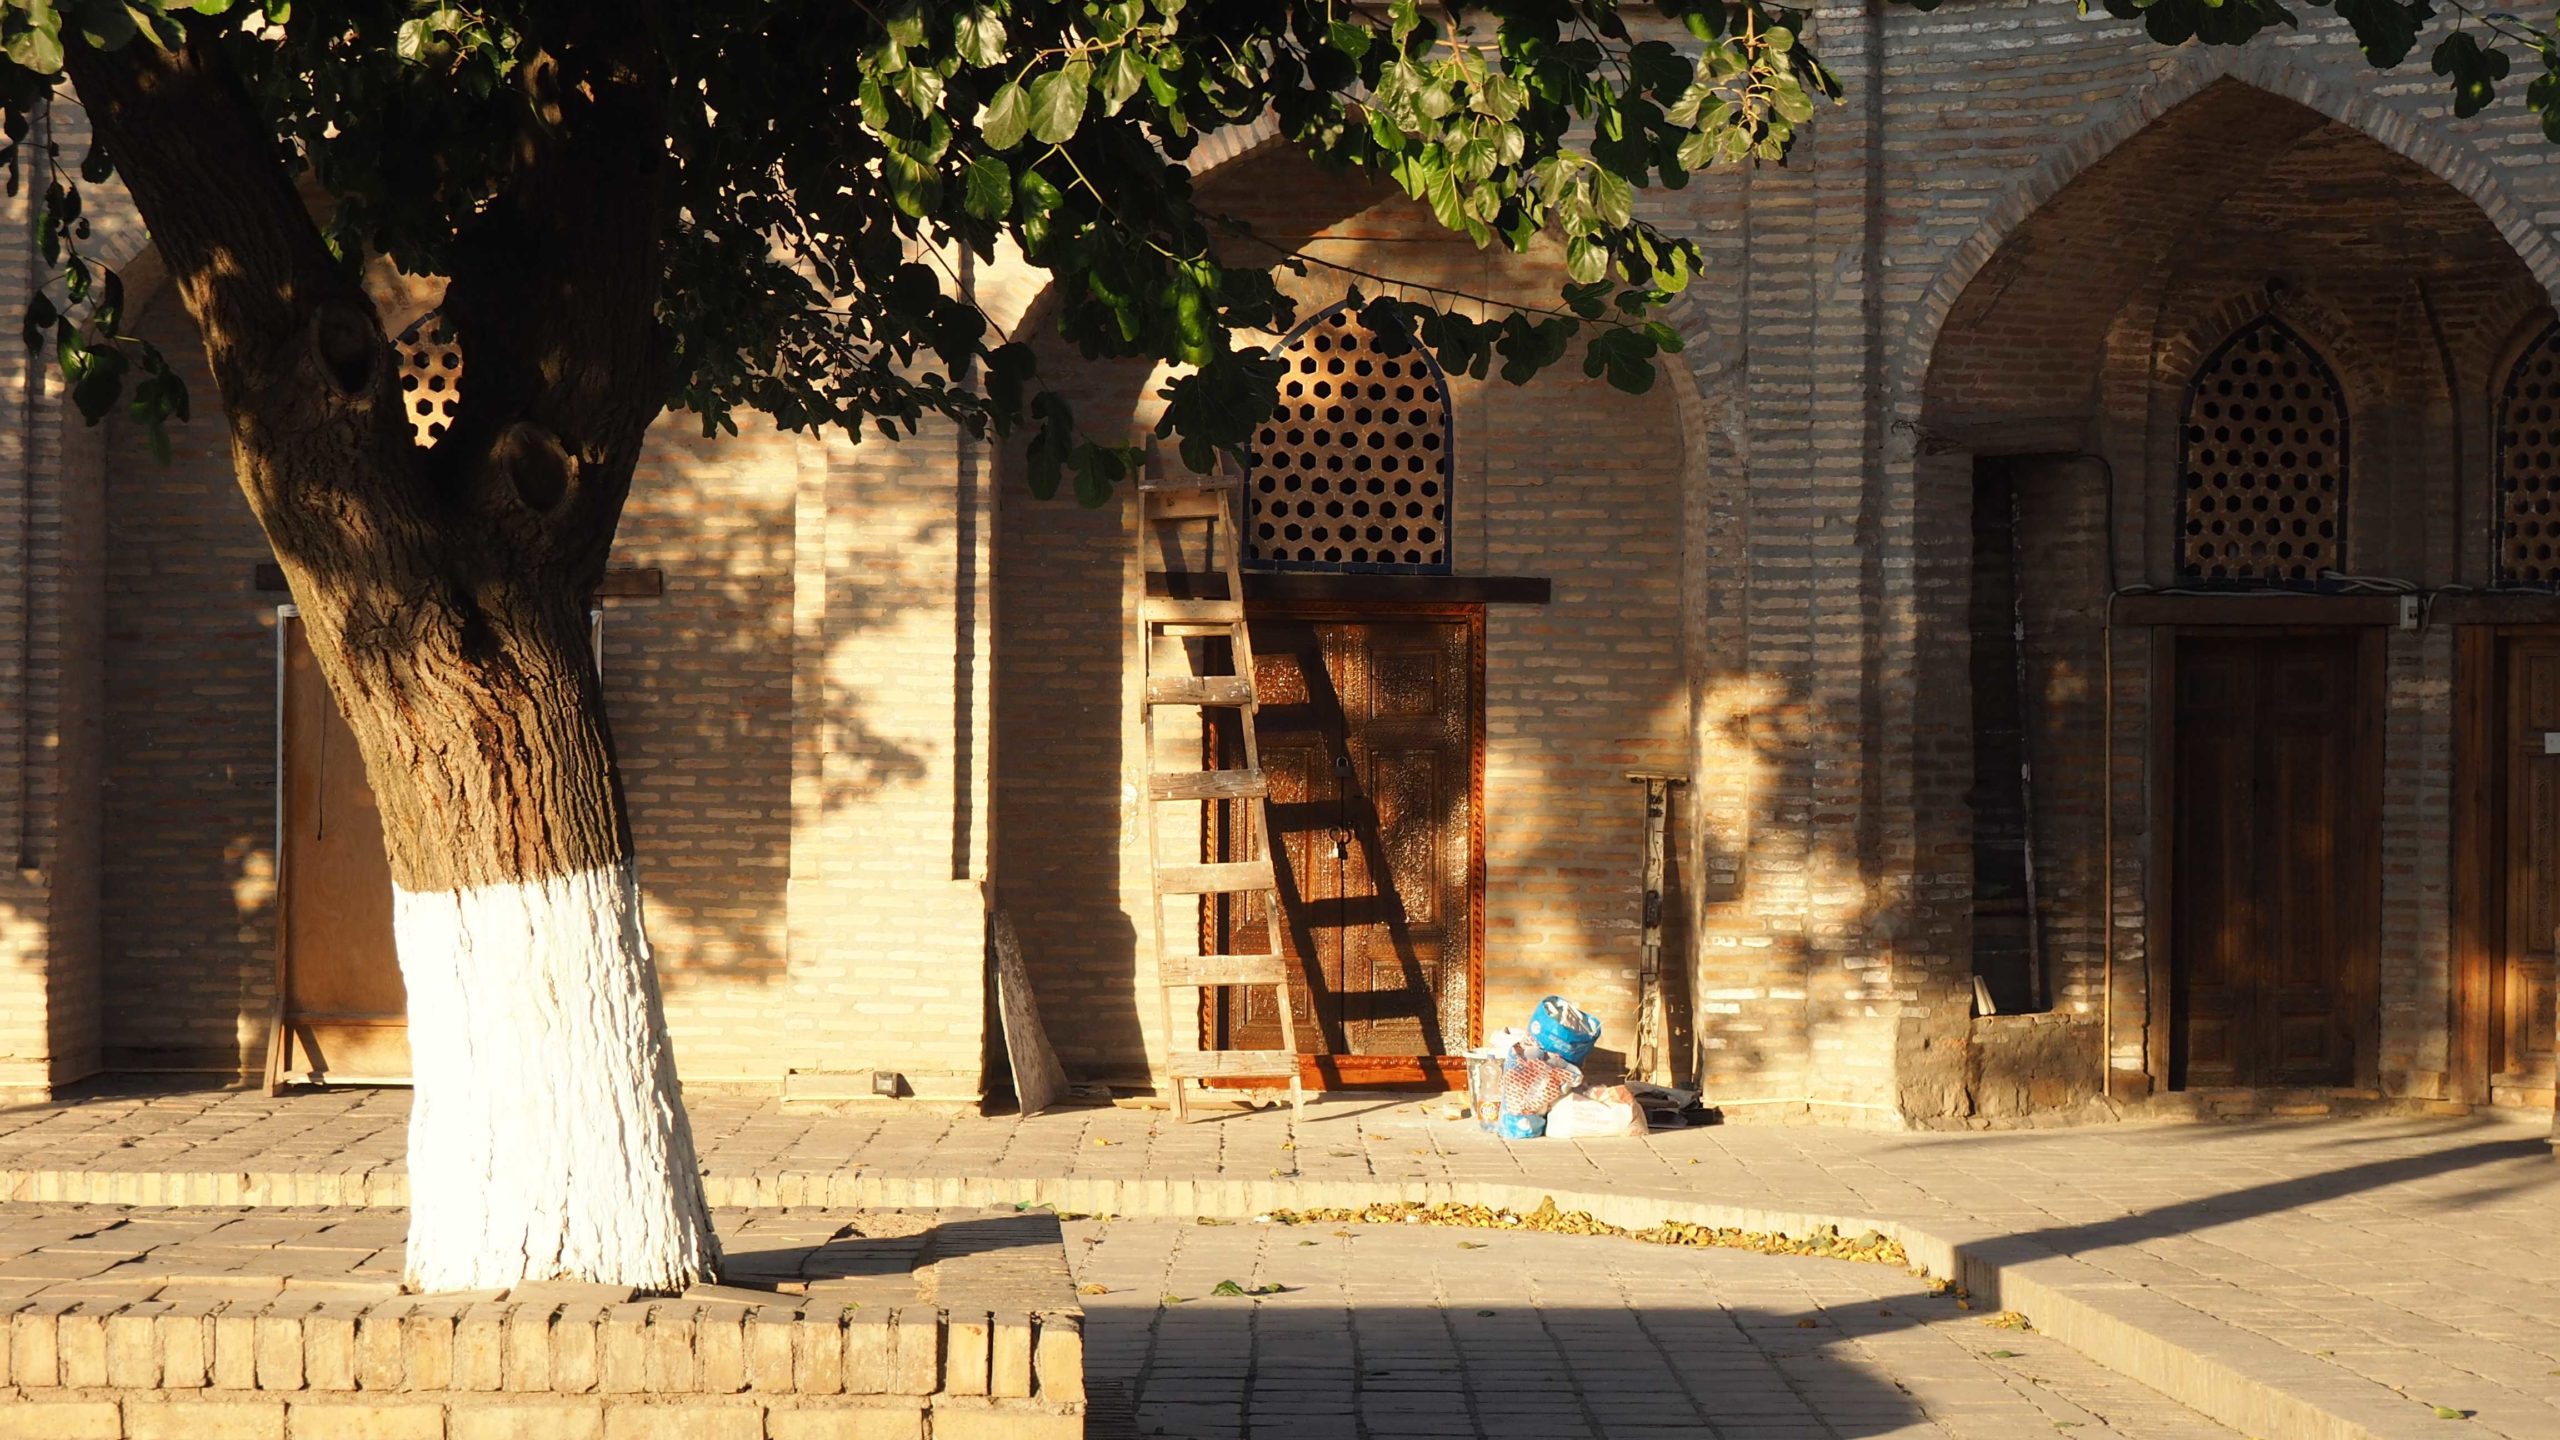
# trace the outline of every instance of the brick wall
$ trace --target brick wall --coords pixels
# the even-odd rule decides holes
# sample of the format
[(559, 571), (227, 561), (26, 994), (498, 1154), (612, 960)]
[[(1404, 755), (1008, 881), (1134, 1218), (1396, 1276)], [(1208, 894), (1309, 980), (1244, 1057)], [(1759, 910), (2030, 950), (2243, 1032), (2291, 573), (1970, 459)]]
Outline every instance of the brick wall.
[[(1623, 778), (1628, 769), (1678, 769), (1686, 730), (1678, 483), (1684, 442), (1669, 389), (1627, 398), (1565, 366), (1525, 389), (1458, 378), (1450, 385), (1456, 428), (1452, 561), (1459, 574), (1545, 575), (1555, 583), (1551, 606), (1490, 608), (1487, 619), (1485, 814), (1485, 1029), (1520, 1023), (1543, 994), (1566, 993), (1600, 1014), (1613, 1049), (1632, 1038), (1640, 903), (1641, 791)], [(1146, 1075), (1158, 1025), (1135, 794), (1133, 548), (1124, 504), (1093, 512), (1032, 500), (1009, 474), (998, 487), (998, 899), (1013, 915), (1059, 1050), (1077, 1072), (1132, 1079)], [(1422, 211), (1266, 150), (1212, 177), (1210, 198), (1285, 250), (1422, 284), (1524, 302), (1552, 297), (1563, 277), (1552, 261), (1509, 262), (1448, 240)], [(1098, 431), (1153, 418), (1146, 375), (1125, 366), (1076, 371), (1078, 412)], [(1343, 297), (1348, 278), (1320, 263), (1290, 288), (1304, 318)], [(1168, 903), (1165, 915), (1187, 942), (1192, 910)]]
[[(919, 1091), (974, 1097), (981, 1075), (986, 729), (986, 664), (985, 541), (960, 488), (952, 437), (834, 446), (781, 434), (747, 416), (742, 436), (705, 440), (691, 416), (669, 415), (652, 431), (613, 560), (664, 571), (663, 595), (608, 600), (603, 665), (671, 1027), (688, 1078), (780, 1083), (787, 1071), (909, 1070)], [(104, 569), (107, 685), (104, 896), (108, 983), (121, 998), (105, 1040), (111, 1065), (248, 1075), (259, 1070), (273, 987), (275, 603), (250, 582), (268, 550), (232, 480), (225, 432), (192, 328), (165, 293), (138, 320), (187, 375), (199, 418), (173, 430), (174, 462), (159, 466), (128, 426), (108, 426), (102, 459), (110, 532)], [(401, 318), (426, 302), (385, 285), (386, 313)]]
[[(1459, 569), (1551, 576), (1554, 606), (1492, 611), (1488, 631), (1488, 1024), (1553, 988), (1584, 997), (1627, 1034), (1638, 806), (1620, 771), (1686, 766), (1683, 915), (1698, 1070), (1737, 1113), (1950, 1118), (1966, 1111), (1971, 881), (1964, 511), (1976, 455), (2029, 464), (2026, 600), (2043, 927), (2061, 1008), (2100, 1020), (2120, 1091), (2154, 1070), (2150, 973), (2153, 692), (2148, 634), (2102, 623), (2105, 591), (2174, 580), (2176, 419), (2187, 373), (2237, 324), (2273, 304), (2337, 368), (2353, 411), (2351, 567), (2440, 587), (2490, 579), (2489, 400), (2517, 343), (2546, 316), (2560, 257), (2539, 217), (2560, 211), (2560, 157), (2516, 106), (2457, 123), (2422, 70), (2376, 79), (2329, 15), (2241, 50), (2165, 50), (2064, 5), (1992, 0), (1934, 14), (1822, 7), (1815, 35), (1847, 89), (1784, 166), (1708, 175), (1642, 204), (1705, 248), (1711, 266), (1673, 314), (1691, 344), (1657, 393), (1631, 400), (1562, 372), (1528, 390), (1458, 385)], [(1136, 1075), (1156, 1024), (1130, 785), (1136, 778), (1127, 513), (1028, 500), (1014, 465), (935, 431), (899, 445), (687, 440), (677, 419), (655, 440), (617, 560), (667, 569), (665, 597), (614, 603), (606, 658), (679, 1040), (697, 1077), (902, 1067), (968, 1092), (983, 1044), (978, 940), (987, 878), (1021, 930), (1058, 1048), (1085, 1074)], [(265, 1006), (272, 744), (270, 604), (243, 583), (261, 549), (205, 420), (164, 473), (116, 434), (105, 457), (103, 893), (110, 1061), (234, 1068), (251, 1062)], [(2450, 637), (2437, 628), (2389, 641), (2381, 1072), (2392, 1089), (2434, 1095), (2446, 1084)], [(1287, 250), (1482, 295), (1546, 298), (1555, 270), (1454, 246), (1413, 209), (1259, 150), (1243, 131), (1217, 141), (1208, 191)], [(0, 1026), (37, 993), (82, 994), (80, 963), (51, 916), (78, 886), (77, 865), (7, 888)], [(1146, 374), (1051, 357), (1097, 431), (1150, 417)], [(79, 1006), (46, 1001), (54, 1037), (0, 1031), (0, 1064), (79, 1052)], [(1046, 334), (1037, 278), (998, 264), (979, 288), (999, 314)], [(163, 304), (142, 317), (185, 365), (196, 351)], [(1347, 283), (1321, 266), (1298, 284), (1311, 310)], [(80, 784), (76, 740), (37, 787)], [(12, 613), (0, 592), (0, 687)]]
[[(70, 479), (88, 450), (87, 437), (59, 422), (62, 388), (47, 356), (30, 351), (0, 367), (0, 490), (0, 735), (0, 847), (9, 853), (0, 877), (0, 1095), (36, 1092), (83, 1077), (98, 1065), (99, 1005), (98, 902), (99, 550), (101, 542), (100, 500), (93, 486)], [(0, 250), (0, 288), (20, 294), (34, 276), (35, 258), (24, 245)], [(24, 186), (0, 203), (0, 230), (27, 234), (34, 191)], [(78, 145), (86, 135), (68, 107), (63, 125), (40, 118), (41, 133)], [(113, 245), (117, 227), (109, 217), (99, 238)]]

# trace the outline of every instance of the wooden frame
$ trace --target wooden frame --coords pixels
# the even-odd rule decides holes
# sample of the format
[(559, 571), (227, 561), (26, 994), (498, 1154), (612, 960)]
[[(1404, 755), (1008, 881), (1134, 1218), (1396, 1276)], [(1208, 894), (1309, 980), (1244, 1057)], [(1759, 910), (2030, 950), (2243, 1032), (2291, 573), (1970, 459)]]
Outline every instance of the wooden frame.
[(2448, 1083), (2456, 1099), (2477, 1104), (2488, 1100), (2494, 970), (2499, 958), (2492, 946), (2503, 936), (2504, 878), (2490, 873), (2489, 859), (2498, 851), (2497, 821), (2504, 766), (2499, 751), (2502, 633), (2495, 626), (2465, 626), (2457, 632), (2453, 687), (2453, 761), (2451, 971), (2448, 1001)]
[[(2347, 931), (2357, 939), (2347, 956), (2346, 1003), (2353, 1028), (2355, 1087), (2376, 1088), (2380, 1069), (2380, 818), (2383, 812), (2382, 726), (2387, 655), (2384, 628), (2356, 626), (2355, 710), (2350, 722), (2349, 765), (2362, 794), (2359, 821), (2345, 826), (2341, 839), (2354, 875), (2372, 880), (2352, 887), (2371, 909)], [(2178, 648), (2185, 627), (2163, 625), (2152, 630), (2152, 683), (2148, 743), (2151, 772), (2148, 797), (2150, 840), (2145, 894), (2146, 984), (2145, 1068), (2156, 1094), (2172, 1091), (2175, 1011), (2177, 885), (2174, 854), (2176, 775)], [(2196, 627), (2219, 638), (2335, 637), (2345, 626)]]
[[(2507, 785), (2505, 735), (2507, 641), (2523, 638), (2551, 638), (2560, 632), (2560, 622), (2470, 625), (2457, 631), (2453, 705), (2454, 740), (2452, 969), (2447, 1018), (2450, 1035), (2447, 1078), (2453, 1098), (2482, 1105), (2492, 1100), (2492, 1060), (2502, 1008), (2503, 968), (2507, 957), (2508, 897), (2503, 853)], [(2560, 612), (2560, 596), (2523, 597), (2547, 601)]]
[[(1485, 604), (1479, 602), (1427, 601), (1397, 603), (1334, 599), (1268, 600), (1254, 598), (1248, 588), (1247, 623), (1264, 619), (1343, 623), (1413, 620), (1457, 621), (1466, 625), (1470, 657), (1469, 773), (1470, 801), (1468, 884), (1470, 909), (1469, 926), (1467, 1048), (1483, 1042), (1486, 924), (1485, 776), (1487, 741), (1487, 649)], [(1340, 1056), (1304, 1055), (1301, 1073), (1307, 1083), (1329, 1088), (1351, 1085), (1464, 1088), (1465, 1068), (1463, 1056)], [(1203, 990), (1200, 1010), (1201, 1044), (1218, 1045), (1219, 1008), (1213, 992)]]

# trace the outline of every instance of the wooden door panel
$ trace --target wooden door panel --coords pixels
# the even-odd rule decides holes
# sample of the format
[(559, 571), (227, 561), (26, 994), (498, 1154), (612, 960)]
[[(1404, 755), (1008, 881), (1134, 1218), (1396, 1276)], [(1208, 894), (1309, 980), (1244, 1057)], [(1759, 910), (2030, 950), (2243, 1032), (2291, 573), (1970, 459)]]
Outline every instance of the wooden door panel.
[(2349, 1085), (2357, 1080), (2362, 1022), (2371, 1006), (2368, 957), (2378, 880), (2361, 837), (2371, 828), (2372, 760), (2362, 745), (2361, 716), (2370, 703), (2356, 640), (2350, 637), (2225, 637), (2182, 639), (2178, 648), (2173, 790), (2173, 1086)]
[(2248, 883), (2246, 861), (2254, 849), (2254, 807), (2227, 801), (2249, 789), (2251, 754), (2247, 730), (2251, 696), (2245, 659), (2193, 646), (2180, 653), (2173, 810), (2175, 870), (2174, 1004), (2182, 1024), (2172, 1054), (2182, 1085), (2208, 1087), (2242, 1084), (2243, 1046), (2234, 1043), (2233, 1019), (2251, 1009), (2250, 976), (2241, 968), (2252, 947), (2254, 895)]
[[(1319, 1056), (1397, 1057), (1453, 1054), (1470, 1043), (1474, 922), (1473, 794), (1478, 708), (1474, 627), (1465, 620), (1318, 620), (1256, 617), (1253, 634), (1265, 702), (1257, 730), (1284, 855), (1282, 899), (1288, 948), (1307, 974), (1295, 987), (1317, 1023), (1301, 1028), (1301, 1042)], [(1276, 1044), (1276, 1028), (1259, 997), (1230, 1016), (1228, 1045)]]
[[(1256, 694), (1264, 700), (1257, 721), (1257, 743), (1269, 790), (1269, 821), (1274, 833), (1275, 880), (1282, 902), (1281, 948), (1298, 980), (1289, 989), (1301, 1044), (1316, 1054), (1335, 1053), (1341, 1046), (1341, 955), (1337, 929), (1319, 912), (1334, 903), (1336, 861), (1331, 857), (1332, 819), (1336, 806), (1332, 738), (1340, 725), (1315, 628), (1300, 622), (1257, 628), (1254, 637)], [(1272, 1049), (1281, 1044), (1275, 994), (1266, 987), (1242, 987), (1227, 991), (1231, 1048)], [(1268, 947), (1259, 897), (1233, 899), (1223, 945), (1232, 953), (1263, 953)], [(1242, 825), (1243, 805), (1229, 805), (1223, 819), (1230, 838)]]
[(2506, 900), (2504, 962), (2493, 975), (2491, 1071), (2509, 1084), (2549, 1085), (2555, 1072), (2555, 927), (2560, 925), (2560, 843), (2560, 755), (2545, 753), (2544, 734), (2560, 731), (2560, 640), (2535, 637), (2509, 640), (2505, 657), (2506, 709), (2503, 884)]
[(284, 1054), (279, 1070), (288, 1076), (375, 1080), (404, 1079), (411, 1066), (405, 1029), (405, 989), (397, 966), (392, 927), (392, 891), (379, 817), (351, 731), (333, 701), (296, 617), (286, 617), (283, 626), (282, 746), (284, 795), (281, 918)]

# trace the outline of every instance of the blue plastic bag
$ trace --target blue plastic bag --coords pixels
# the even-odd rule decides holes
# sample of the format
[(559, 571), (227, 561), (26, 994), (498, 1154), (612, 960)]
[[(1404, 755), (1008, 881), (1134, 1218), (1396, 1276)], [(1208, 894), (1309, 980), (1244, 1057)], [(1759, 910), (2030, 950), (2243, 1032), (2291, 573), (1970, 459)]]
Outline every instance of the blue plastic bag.
[(1543, 1114), (1531, 1114), (1515, 1112), (1505, 1112), (1499, 1122), (1499, 1133), (1506, 1139), (1541, 1138), (1544, 1134), (1548, 1118)]
[(1600, 1037), (1601, 1025), (1597, 1018), (1554, 995), (1542, 999), (1528, 1026), (1532, 1041), (1541, 1048), (1577, 1066), (1585, 1059)]

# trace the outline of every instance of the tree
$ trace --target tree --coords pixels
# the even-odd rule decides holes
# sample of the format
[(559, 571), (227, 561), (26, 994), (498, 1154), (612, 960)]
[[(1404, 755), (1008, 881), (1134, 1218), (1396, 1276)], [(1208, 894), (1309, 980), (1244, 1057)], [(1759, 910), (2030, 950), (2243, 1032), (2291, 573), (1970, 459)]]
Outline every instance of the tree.
[[(1417, 300), (1366, 299), (1379, 334), (1413, 333), (1449, 368), (1522, 380), (1580, 343), (1585, 371), (1639, 391), (1676, 336), (1646, 315), (1684, 285), (1699, 252), (1635, 216), (1635, 192), (1712, 164), (1775, 161), (1833, 82), (1797, 37), (1801, 15), (1751, 0), (1655, 0), (1663, 20), (1636, 27), (1619, 0), (1501, 0), (1426, 14), (1411, 0), (659, 0), (630, 9), (557, 0), (8, 0), (0, 15), (9, 136), (67, 84), (97, 143), (44, 197), (46, 256), (62, 270), (29, 304), (29, 343), (51, 343), (80, 408), (94, 419), (121, 405), (155, 432), (189, 407), (163, 356), (124, 333), (122, 280), (83, 248), (82, 187), (122, 179), (204, 344), (231, 424), (237, 479), (277, 556), (381, 804), (416, 1062), (409, 1275), (426, 1288), (485, 1287), (561, 1275), (668, 1289), (711, 1273), (717, 1261), (641, 924), (629, 823), (584, 625), (648, 425), (671, 402), (722, 428), (744, 406), (787, 426), (910, 432), (931, 415), (1023, 445), (1033, 486), (1100, 503), (1137, 462), (1131, 446), (1083, 434), (1022, 343), (994, 337), (946, 262), (1008, 247), (1055, 277), (1062, 335), (1085, 355), (1174, 361), (1163, 427), (1195, 469), (1241, 447), (1273, 402), (1277, 366), (1239, 333), (1286, 329), (1291, 305), (1229, 221), (1198, 206), (1183, 163), (1204, 132), (1264, 117), (1321, 162), (1386, 177), (1480, 246), (1560, 242), (1571, 281), (1554, 309), (1485, 317)], [(412, 440), (385, 331), (357, 276), (367, 256), (449, 280), (440, 313), (468, 360), (457, 412), (431, 447)], [(2283, 15), (2271, 0), (2160, 0), (2146, 15), (2157, 39), (2240, 39)], [(2379, 59), (2427, 18), (2426, 0), (2338, 0)], [(2447, 73), (2485, 99), (2476, 44)]]

